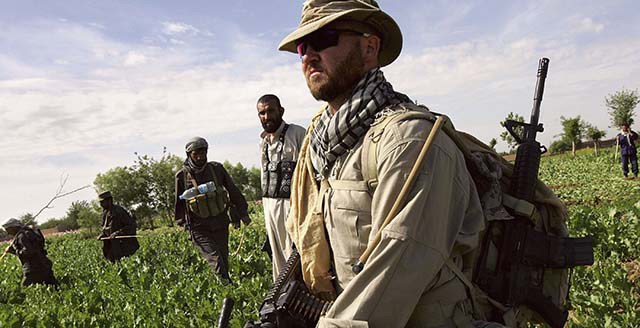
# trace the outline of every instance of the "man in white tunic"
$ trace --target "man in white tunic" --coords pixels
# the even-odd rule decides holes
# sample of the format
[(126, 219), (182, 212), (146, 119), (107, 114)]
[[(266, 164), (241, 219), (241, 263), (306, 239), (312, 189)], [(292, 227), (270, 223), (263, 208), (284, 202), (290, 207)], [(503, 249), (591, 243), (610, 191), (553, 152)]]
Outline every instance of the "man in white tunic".
[(297, 125), (284, 122), (283, 118), (284, 110), (278, 97), (270, 93), (261, 97), (257, 103), (258, 115), (264, 130), (261, 135), (260, 151), (261, 155), (261, 171), (264, 213), (267, 235), (272, 254), (273, 275), (274, 281), (286, 262), (291, 250), (292, 244), (285, 227), (286, 218), (290, 207), (289, 203), (291, 180), (305, 132), (305, 129)]

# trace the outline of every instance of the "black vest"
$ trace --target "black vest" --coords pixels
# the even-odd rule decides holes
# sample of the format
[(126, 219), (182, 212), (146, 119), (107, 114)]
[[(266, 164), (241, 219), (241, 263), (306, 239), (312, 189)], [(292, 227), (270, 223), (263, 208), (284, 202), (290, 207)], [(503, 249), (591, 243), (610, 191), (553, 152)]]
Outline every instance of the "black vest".
[(272, 161), (269, 157), (269, 151), (268, 153), (269, 144), (264, 141), (262, 168), (262, 185), (263, 197), (272, 198), (289, 198), (291, 193), (291, 185), (294, 169), (295, 171), (296, 161), (282, 161), (282, 154), (284, 150), (285, 138), (286, 132), (289, 126), (288, 124), (285, 124), (278, 140), (278, 160)]

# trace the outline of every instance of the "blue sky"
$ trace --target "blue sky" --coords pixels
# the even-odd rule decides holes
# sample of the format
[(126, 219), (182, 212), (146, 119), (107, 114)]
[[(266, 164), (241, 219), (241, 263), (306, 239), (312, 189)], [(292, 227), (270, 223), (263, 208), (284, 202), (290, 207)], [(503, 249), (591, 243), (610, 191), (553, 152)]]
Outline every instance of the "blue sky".
[[(281, 0), (267, 1), (16, 1), (0, 0), (0, 196), (4, 201), (0, 209), (0, 221), (42, 208), (55, 191), (61, 174), (69, 174), (68, 188), (90, 184), (97, 173), (133, 163), (135, 152), (159, 156), (165, 145), (170, 152), (182, 155), (184, 141), (194, 135), (202, 135), (212, 143), (210, 159), (256, 165), (260, 156), (257, 147), (260, 128), (255, 109), (255, 100), (264, 93), (278, 93), (286, 109), (285, 119), (305, 126), (320, 104), (310, 96), (301, 75), (298, 56), (275, 50), (280, 40), (298, 24), (302, 1)], [(614, 135), (604, 105), (604, 96), (623, 88), (638, 89), (640, 66), (640, 1), (456, 1), (380, 0), (381, 7), (397, 20), (404, 34), (404, 49), (398, 60), (383, 71), (395, 88), (438, 112), (448, 113), (459, 130), (470, 132), (486, 142), (502, 132), (498, 123), (511, 110), (528, 118), (531, 107), (538, 58), (545, 56), (551, 59), (541, 118), (547, 128), (540, 138), (547, 145), (560, 131), (559, 116), (579, 116)], [(91, 189), (54, 202), (55, 208), (45, 211), (39, 221), (63, 215), (71, 200), (95, 198)]]

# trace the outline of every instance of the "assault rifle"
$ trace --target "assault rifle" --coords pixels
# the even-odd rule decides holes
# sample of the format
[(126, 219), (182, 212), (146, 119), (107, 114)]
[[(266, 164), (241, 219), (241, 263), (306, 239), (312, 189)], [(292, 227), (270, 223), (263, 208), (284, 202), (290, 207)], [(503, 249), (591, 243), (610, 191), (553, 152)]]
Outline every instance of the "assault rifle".
[[(568, 312), (565, 306), (555, 304), (543, 294), (543, 280), (546, 269), (563, 269), (593, 264), (593, 241), (592, 237), (572, 238), (555, 236), (536, 230), (530, 217), (517, 213), (511, 213), (516, 219), (491, 223), (487, 230), (492, 236), (486, 240), (491, 240), (500, 247), (496, 265), (491, 265), (485, 257), (479, 261), (475, 280), (490, 296), (508, 306), (513, 307), (524, 305), (536, 312), (553, 328), (562, 328), (567, 320)], [(549, 63), (549, 59), (543, 57), (539, 62), (533, 107), (529, 124), (508, 119), (504, 125), (519, 145), (517, 151), (510, 192), (512, 196), (533, 204), (541, 156), (547, 149), (536, 140), (537, 132), (543, 132), (543, 126), (539, 121), (540, 110)], [(523, 132), (517, 134), (516, 127)], [(497, 234), (493, 231), (502, 231)]]
[(278, 276), (274, 284), (268, 293), (259, 310), (260, 320), (246, 323), (244, 328), (302, 328), (315, 327), (320, 316), (324, 315), (332, 304), (332, 302), (325, 301), (311, 294), (302, 280), (302, 274), (299, 253), (294, 249), (285, 266)]

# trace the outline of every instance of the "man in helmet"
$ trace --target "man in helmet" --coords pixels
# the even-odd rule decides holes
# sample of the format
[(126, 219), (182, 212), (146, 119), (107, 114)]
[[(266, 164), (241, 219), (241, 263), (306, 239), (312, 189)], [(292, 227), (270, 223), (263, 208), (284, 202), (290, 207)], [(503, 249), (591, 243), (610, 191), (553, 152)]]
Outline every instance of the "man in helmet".
[(292, 244), (285, 227), (286, 218), (288, 214), (291, 181), (302, 142), (306, 130), (298, 125), (286, 123), (283, 119), (285, 109), (281, 104), (279, 98), (272, 94), (265, 94), (258, 99), (257, 106), (258, 115), (263, 129), (260, 146), (261, 160), (261, 179), (262, 185), (264, 216), (269, 245), (272, 252), (272, 270), (274, 282), (284, 266), (291, 251)]
[[(247, 202), (221, 163), (207, 161), (208, 142), (203, 138), (195, 137), (187, 142), (185, 148), (187, 157), (182, 168), (175, 176), (176, 203), (175, 210), (175, 218), (177, 223), (190, 231), (190, 238), (206, 260), (212, 269), (220, 278), (223, 284), (230, 284), (228, 256), (229, 222), (238, 228), (242, 220), (246, 225), (251, 222), (247, 210)], [(230, 219), (228, 211), (232, 214)]]
[(98, 238), (103, 241), (103, 254), (106, 259), (112, 262), (118, 261), (122, 258), (134, 254), (139, 248), (139, 243), (136, 237), (137, 224), (134, 219), (127, 210), (113, 202), (113, 198), (110, 191), (106, 191), (99, 194), (99, 199), (100, 205), (103, 209), (102, 220), (102, 232)]
[(44, 237), (39, 229), (28, 226), (13, 217), (5, 223), (3, 227), (9, 235), (13, 236), (13, 239), (9, 246), (5, 249), (5, 253), (13, 254), (17, 255), (22, 264), (23, 270), (23, 276), (22, 285), (27, 286), (40, 283), (40, 284), (57, 285), (58, 283), (52, 270), (52, 263), (47, 256), (47, 252), (45, 248), (45, 241)]

